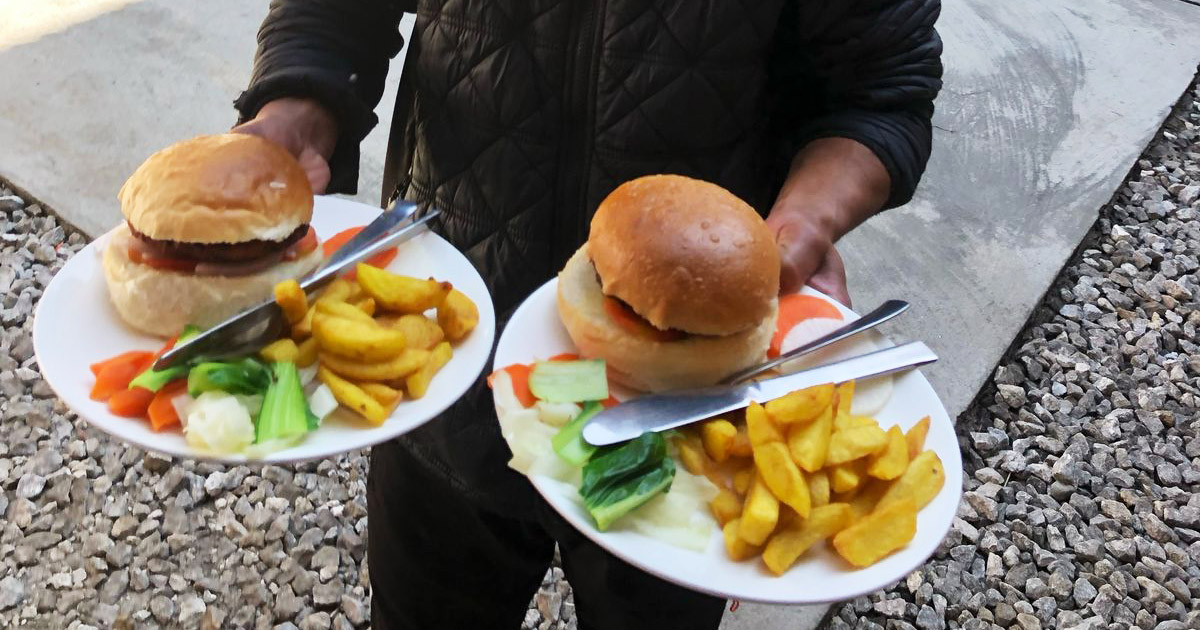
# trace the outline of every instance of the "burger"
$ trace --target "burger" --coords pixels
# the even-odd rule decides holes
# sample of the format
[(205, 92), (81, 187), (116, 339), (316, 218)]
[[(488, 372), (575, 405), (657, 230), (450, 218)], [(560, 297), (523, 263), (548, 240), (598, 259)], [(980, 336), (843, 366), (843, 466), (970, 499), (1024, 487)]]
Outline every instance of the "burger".
[(764, 361), (777, 320), (780, 264), (777, 246), (763, 219), (748, 204), (718, 185), (677, 175), (652, 175), (623, 183), (601, 202), (592, 220), (587, 242), (576, 251), (559, 274), (557, 304), (560, 318), (582, 357), (605, 359), (611, 380), (635, 390), (651, 392), (712, 385), (736, 371)]
[(208, 327), (270, 297), (275, 283), (305, 275), (319, 265), (323, 257), (312, 227), (313, 193), (304, 170), (288, 151), (258, 136), (233, 133), (203, 136), (176, 143), (150, 156), (127, 180), (118, 194), (125, 223), (114, 230), (102, 257), (109, 295), (121, 318), (136, 330), (165, 338), (179, 333), (186, 324)]

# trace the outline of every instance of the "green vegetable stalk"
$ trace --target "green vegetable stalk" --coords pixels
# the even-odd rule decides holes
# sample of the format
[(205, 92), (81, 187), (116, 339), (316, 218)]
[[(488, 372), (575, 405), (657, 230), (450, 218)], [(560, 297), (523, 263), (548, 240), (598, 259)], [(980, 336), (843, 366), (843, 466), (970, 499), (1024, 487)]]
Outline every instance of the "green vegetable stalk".
[(666, 440), (659, 433), (646, 433), (624, 444), (601, 449), (584, 465), (580, 490), (586, 508), (596, 522), (598, 529), (605, 532), (614, 522), (660, 493), (669, 490), (675, 474), (675, 461), (668, 455)]
[[(189, 365), (179, 365), (163, 370), (156, 370), (149, 368), (130, 381), (129, 388), (141, 387), (156, 392), (171, 381), (187, 376), (190, 369)], [(176, 343), (182, 343), (199, 334), (202, 329), (188, 324), (179, 336)]]
[(272, 363), (271, 370), (273, 379), (265, 394), (263, 405), (256, 423), (256, 443), (298, 440), (313, 428), (315, 416), (310, 412), (295, 363), (287, 362)]
[(188, 375), (188, 394), (194, 398), (206, 391), (218, 390), (233, 394), (253, 395), (266, 393), (272, 382), (271, 370), (255, 358), (247, 358), (231, 362), (205, 362), (193, 367)]
[(558, 456), (568, 463), (574, 466), (583, 466), (596, 451), (597, 447), (587, 443), (582, 437), (582, 430), (590, 419), (604, 408), (600, 403), (592, 401), (586, 403), (579, 414), (566, 425), (561, 428), (552, 439), (552, 445)]

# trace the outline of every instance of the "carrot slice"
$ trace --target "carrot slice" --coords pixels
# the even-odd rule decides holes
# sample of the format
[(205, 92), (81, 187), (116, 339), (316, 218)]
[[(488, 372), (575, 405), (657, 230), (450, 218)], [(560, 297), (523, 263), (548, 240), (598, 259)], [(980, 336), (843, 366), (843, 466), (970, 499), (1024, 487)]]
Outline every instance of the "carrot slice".
[(151, 429), (157, 432), (170, 427), (180, 425), (181, 421), (172, 402), (173, 398), (187, 391), (187, 379), (178, 379), (167, 384), (155, 394), (147, 409)]
[(102, 368), (97, 376), (90, 395), (93, 400), (104, 401), (121, 391), (127, 390), (131, 381), (139, 374), (150, 366), (155, 358), (154, 354), (144, 353), (149, 357), (145, 357), (138, 361), (128, 360), (120, 362), (115, 362)]
[(577, 360), (580, 358), (578, 354), (570, 353), (560, 353), (562, 354), (555, 355), (549, 358), (548, 361), (572, 361)]
[[(360, 226), (341, 231), (325, 241), (322, 246), (326, 257), (330, 256), (362, 230), (366, 226)], [(385, 268), (398, 255), (395, 247), (374, 255), (363, 262), (377, 268)], [(356, 273), (352, 270), (343, 275), (349, 278), (354, 278)]]
[(611, 395), (607, 399), (601, 402), (602, 406), (606, 408), (611, 408), (621, 403), (615, 396)]
[(99, 376), (100, 372), (105, 368), (112, 365), (124, 363), (131, 363), (140, 365), (154, 356), (153, 353), (146, 351), (129, 351), (90, 365), (89, 368), (94, 376)]
[(108, 400), (108, 405), (110, 412), (117, 416), (135, 418), (145, 416), (155, 394), (147, 389), (139, 387), (123, 389), (114, 393)]
[(788, 332), (797, 324), (802, 321), (813, 318), (843, 319), (840, 311), (831, 303), (821, 298), (804, 294), (790, 294), (780, 298), (776, 330), (770, 344), (768, 352), (768, 357), (775, 357), (779, 355), (782, 343)]
[(528, 381), (532, 366), (524, 364), (513, 364), (494, 372), (488, 377), (487, 381), (488, 387), (493, 387), (495, 376), (498, 372), (503, 371), (508, 373), (512, 382), (514, 393), (517, 398), (522, 405), (527, 408), (533, 406), (537, 400), (529, 388)]

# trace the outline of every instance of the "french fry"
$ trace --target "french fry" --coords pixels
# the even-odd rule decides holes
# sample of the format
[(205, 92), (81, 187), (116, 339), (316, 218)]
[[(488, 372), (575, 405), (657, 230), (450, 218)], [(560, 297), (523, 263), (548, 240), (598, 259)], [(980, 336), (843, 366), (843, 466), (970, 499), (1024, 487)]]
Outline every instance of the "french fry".
[(742, 508), (742, 500), (737, 494), (725, 488), (721, 488), (716, 496), (710, 502), (710, 508), (719, 525), (723, 527), (728, 523), (740, 516)]
[(289, 325), (294, 325), (304, 318), (308, 309), (308, 303), (306, 294), (300, 287), (297, 281), (293, 279), (280, 282), (274, 286), (274, 299), (281, 309)]
[(259, 353), (260, 357), (267, 361), (276, 362), (296, 362), (299, 351), (296, 342), (289, 338), (282, 338), (260, 349)]
[(383, 361), (394, 358), (405, 349), (405, 340), (401, 332), (377, 325), (373, 320), (370, 323), (319, 314), (314, 316), (313, 333), (321, 350), (340, 356), (361, 361)]
[(318, 345), (315, 338), (309, 337), (297, 345), (297, 355), (295, 361), (297, 367), (304, 368), (309, 367), (318, 360)]
[(884, 449), (874, 456), (867, 470), (868, 475), (879, 479), (890, 480), (899, 477), (907, 467), (909, 458), (908, 453), (908, 445), (904, 434), (898, 426), (893, 425), (887, 432), (887, 443)]
[(343, 302), (347, 301), (359, 291), (358, 286), (354, 283), (344, 278), (335, 278), (318, 297), (318, 299), (326, 299), (330, 301), (339, 301)]
[(376, 324), (371, 315), (356, 307), (346, 302), (338, 301), (327, 298), (319, 298), (315, 303), (317, 313), (357, 321), (374, 324)]
[(878, 508), (866, 517), (838, 532), (833, 539), (833, 548), (850, 564), (857, 567), (869, 566), (908, 544), (915, 537), (917, 508), (911, 500), (905, 499)]
[(405, 385), (408, 395), (412, 398), (420, 398), (424, 396), (433, 377), (452, 357), (452, 349), (448, 341), (443, 341), (435, 346), (425, 364), (405, 378)]
[(811, 510), (811, 498), (806, 480), (791, 458), (786, 445), (781, 442), (771, 442), (754, 446), (754, 460), (760, 476), (771, 492), (778, 500), (792, 508), (799, 516), (807, 518)]
[(817, 419), (810, 423), (789, 427), (787, 440), (790, 453), (793, 459), (802, 470), (812, 473), (819, 470), (825, 466), (831, 436), (834, 411), (832, 407), (827, 407)]
[(745, 496), (749, 491), (750, 487), (753, 482), (756, 472), (754, 466), (750, 465), (735, 472), (733, 476), (733, 483), (735, 491), (740, 495)]
[(866, 476), (865, 471), (867, 460), (861, 459), (834, 466), (830, 471), (830, 482), (831, 488), (835, 493), (844, 494), (857, 489)]
[(746, 409), (746, 424), (750, 442), (752, 447), (762, 443), (783, 441), (783, 434), (770, 420), (763, 406), (753, 401)]
[(748, 559), (753, 557), (759, 553), (759, 548), (745, 541), (740, 535), (741, 527), (741, 518), (735, 518), (724, 524), (722, 531), (727, 553), (731, 560), (740, 561)]
[(426, 350), (430, 350), (446, 337), (442, 329), (433, 319), (421, 314), (407, 314), (399, 316), (384, 316), (377, 319), (380, 324), (400, 331), (404, 334), (408, 347)]
[(478, 309), (473, 301), (459, 290), (451, 289), (437, 308), (437, 321), (448, 339), (452, 341), (459, 341), (472, 331), (478, 323), (479, 317)]
[(890, 486), (891, 482), (875, 479), (866, 479), (853, 495), (846, 498), (850, 507), (853, 519), (856, 522), (874, 511), (880, 499)]
[(706, 420), (701, 426), (702, 439), (705, 450), (710, 458), (717, 463), (725, 462), (729, 457), (731, 449), (737, 436), (737, 430), (732, 423), (724, 419)]
[(412, 277), (398, 275), (360, 262), (356, 267), (356, 273), (359, 284), (365, 293), (374, 299), (377, 307), (391, 312), (408, 313), (420, 313), (440, 306), (453, 286), (447, 282), (438, 282), (431, 278), (424, 280)]
[(924, 444), (930, 425), (930, 416), (925, 416), (908, 431), (905, 436), (908, 449), (908, 456), (910, 460), (915, 458), (924, 448)]
[(414, 373), (428, 363), (431, 353), (424, 350), (405, 349), (398, 355), (391, 359), (379, 362), (363, 362), (327, 353), (321, 353), (320, 360), (322, 365), (343, 377), (360, 381), (388, 381), (404, 378)]
[(903, 474), (891, 484), (887, 491), (880, 499), (875, 511), (881, 510), (897, 502), (908, 501), (915, 505), (915, 510), (923, 509), (940, 491), (945, 482), (945, 472), (941, 460), (935, 452), (927, 449), (911, 461)]
[(735, 427), (737, 431), (733, 442), (730, 447), (730, 455), (733, 457), (752, 457), (752, 446), (750, 442), (749, 435), (745, 424), (737, 424)]
[(397, 404), (402, 398), (402, 392), (381, 383), (360, 383), (357, 385), (373, 398), (381, 405), (386, 408), (390, 408)]
[(844, 418), (850, 415), (855, 385), (855, 381), (846, 381), (835, 386), (835, 407), (834, 427), (839, 426)]
[(850, 524), (850, 509), (846, 504), (836, 503), (814, 508), (807, 519), (794, 521), (773, 535), (766, 545), (762, 555), (765, 564), (775, 575), (782, 575), (794, 564), (796, 560), (815, 544), (834, 535)]
[(745, 541), (757, 546), (764, 543), (776, 526), (779, 516), (779, 502), (766, 485), (760, 473), (755, 476), (745, 501), (740, 519), (738, 534)]
[(374, 398), (360, 387), (349, 381), (340, 377), (322, 365), (318, 370), (318, 379), (329, 387), (334, 397), (338, 402), (357, 413), (371, 423), (377, 425), (382, 424), (391, 413)]
[(311, 304), (308, 308), (303, 318), (291, 327), (291, 336), (295, 341), (303, 340), (310, 337), (312, 333), (312, 322), (315, 315), (315, 304)]
[(834, 385), (830, 383), (792, 392), (780, 398), (767, 402), (765, 406), (768, 415), (772, 421), (778, 425), (784, 425), (815, 420), (832, 404), (835, 391)]
[(809, 489), (811, 504), (813, 508), (821, 507), (830, 503), (830, 483), (828, 475), (824, 469), (809, 473), (806, 477)]
[(680, 461), (687, 471), (695, 475), (706, 475), (709, 469), (708, 459), (700, 440), (691, 435), (687, 435), (682, 439), (676, 441)]
[(834, 432), (838, 431), (852, 429), (861, 427), (872, 426), (878, 427), (878, 423), (875, 419), (868, 416), (864, 416), (852, 414), (840, 415), (840, 421), (835, 418), (834, 427)]
[(370, 316), (372, 316), (376, 313), (377, 307), (375, 300), (371, 297), (367, 296), (363, 296), (353, 300), (351, 304), (356, 308)]
[(887, 442), (887, 434), (876, 425), (837, 430), (833, 433), (830, 440), (826, 463), (835, 465), (844, 463), (874, 454), (883, 448)]

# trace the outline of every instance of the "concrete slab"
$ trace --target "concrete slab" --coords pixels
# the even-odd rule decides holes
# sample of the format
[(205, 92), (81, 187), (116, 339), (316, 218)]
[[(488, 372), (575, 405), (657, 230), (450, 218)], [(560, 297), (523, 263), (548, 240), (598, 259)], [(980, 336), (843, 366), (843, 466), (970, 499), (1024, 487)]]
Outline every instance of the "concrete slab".
[[(1130, 0), (1089, 3), (1085, 9), (1065, 0), (945, 0), (940, 29), (946, 44), (946, 88), (938, 108), (935, 152), (925, 181), (914, 203), (872, 220), (842, 243), (857, 306), (867, 308), (891, 296), (914, 302), (914, 310), (886, 328), (896, 338), (927, 340), (944, 359), (927, 371), (954, 416), (965, 408), (1049, 284), (1195, 72), (1200, 55), (1193, 38), (1200, 23), (1200, 8), (1174, 0)], [(204, 3), (178, 3), (165, 0), (54, 0), (35, 11), (17, 0), (0, 0), (0, 127), (0, 174), (24, 187), (89, 234), (97, 234), (119, 219), (114, 196), (124, 178), (148, 153), (178, 138), (227, 128), (232, 122), (231, 101), (245, 84), (265, 3), (220, 0)], [(815, 627), (826, 607), (769, 607), (744, 604), (721, 625), (728, 630)], [(359, 200), (375, 204), (395, 75), (378, 111), (385, 123), (365, 142)]]
[[(46, 6), (33, 6), (20, 0), (0, 0), (0, 143), (0, 175), (18, 184), (88, 234), (97, 235), (120, 221), (116, 193), (126, 177), (150, 153), (174, 141), (194, 135), (227, 130), (236, 120), (232, 102), (248, 82), (256, 43), (256, 31), (267, 10), (267, 3), (221, 0), (206, 2), (172, 2), (168, 0), (54, 0)], [(358, 201), (378, 204), (387, 128), (386, 124), (376, 129), (364, 143)], [(379, 113), (389, 120), (395, 92), (395, 80), (379, 106)]]

